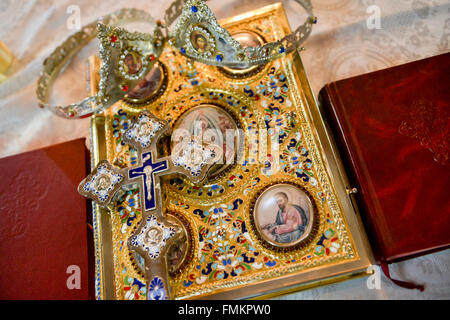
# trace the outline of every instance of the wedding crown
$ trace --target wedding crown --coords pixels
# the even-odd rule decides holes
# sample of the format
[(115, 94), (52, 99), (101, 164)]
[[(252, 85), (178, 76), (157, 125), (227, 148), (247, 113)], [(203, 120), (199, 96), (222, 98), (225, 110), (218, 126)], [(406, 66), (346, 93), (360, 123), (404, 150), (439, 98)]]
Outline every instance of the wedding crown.
[[(255, 47), (242, 47), (240, 43), (232, 37), (228, 31), (220, 26), (211, 10), (206, 6), (203, 0), (175, 0), (165, 12), (164, 21), (156, 21), (145, 11), (134, 9), (124, 9), (98, 19), (70, 37), (58, 47), (44, 62), (37, 89), (37, 95), (40, 107), (49, 109), (58, 115), (67, 118), (77, 118), (89, 116), (94, 113), (102, 111), (120, 100), (146, 76), (158, 59), (166, 42), (189, 59), (211, 65), (232, 68), (247, 68), (268, 63), (294, 51), (304, 42), (311, 32), (312, 25), (318, 21), (313, 15), (310, 0), (295, 0), (309, 13), (306, 21), (293, 32), (280, 40)], [(53, 81), (67, 61), (71, 58), (84, 46), (96, 36), (100, 41), (99, 51), (102, 62), (98, 92), (93, 96), (86, 98), (82, 101), (68, 106), (53, 106), (49, 104), (49, 90)], [(153, 27), (153, 34), (130, 32), (117, 26), (121, 21), (148, 21)], [(168, 28), (178, 19), (173, 32), (169, 32)]]

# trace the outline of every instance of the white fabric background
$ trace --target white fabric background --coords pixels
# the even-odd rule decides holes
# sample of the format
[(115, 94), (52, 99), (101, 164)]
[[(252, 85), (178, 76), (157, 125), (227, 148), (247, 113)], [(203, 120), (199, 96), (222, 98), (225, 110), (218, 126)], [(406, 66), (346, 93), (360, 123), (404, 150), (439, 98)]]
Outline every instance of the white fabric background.
[[(322, 86), (329, 82), (447, 52), (450, 46), (450, 0), (312, 0), (319, 21), (305, 45), (307, 49), (302, 56), (313, 90), (317, 94)], [(43, 0), (0, 0), (0, 38), (11, 50), (16, 58), (9, 72), (10, 78), (0, 85), (0, 157), (6, 156), (82, 137), (89, 137), (89, 119), (72, 121), (58, 118), (50, 113), (37, 107), (35, 92), (37, 79), (43, 59), (74, 30), (68, 30), (66, 9), (72, 4), (80, 7), (82, 24), (88, 23), (100, 16), (124, 7), (135, 7), (148, 10), (157, 18), (161, 18), (169, 0), (129, 0), (125, 1), (109, 0), (61, 0), (57, 1)], [(380, 289), (368, 289), (365, 279), (357, 279), (285, 296), (280, 299), (450, 299), (450, 250), (441, 252), (414, 259), (391, 266), (392, 276), (426, 284), (426, 292), (398, 288), (382, 275)], [(85, 69), (84, 62), (88, 56), (96, 52), (96, 44), (92, 43), (72, 64), (67, 67), (62, 77), (57, 81), (52, 100), (61, 103), (70, 103), (85, 97)], [(220, 19), (275, 2), (266, 0), (242, 0), (224, 1), (214, 0), (208, 3)], [(301, 8), (291, 0), (283, 1), (292, 27), (297, 27), (305, 18)], [(370, 30), (365, 23), (370, 14), (366, 12), (370, 5), (378, 5), (381, 15), (381, 29)]]

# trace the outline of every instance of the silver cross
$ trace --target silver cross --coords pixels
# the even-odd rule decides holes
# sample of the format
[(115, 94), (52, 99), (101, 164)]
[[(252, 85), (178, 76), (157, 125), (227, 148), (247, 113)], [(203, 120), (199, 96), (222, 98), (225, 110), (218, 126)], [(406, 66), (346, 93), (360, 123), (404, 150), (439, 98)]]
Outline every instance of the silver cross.
[(141, 207), (143, 214), (142, 220), (135, 231), (129, 238), (127, 242), (129, 249), (137, 252), (145, 259), (145, 271), (147, 279), (147, 298), (151, 300), (158, 299), (171, 299), (171, 293), (169, 288), (166, 251), (172, 243), (183, 236), (181, 227), (168, 222), (163, 211), (161, 198), (160, 175), (179, 173), (186, 175), (192, 182), (197, 183), (204, 179), (212, 165), (222, 158), (222, 148), (213, 144), (207, 144), (196, 137), (186, 137), (177, 143), (170, 156), (157, 159), (156, 144), (161, 136), (168, 133), (170, 128), (167, 122), (157, 118), (148, 111), (143, 111), (133, 121), (130, 127), (124, 134), (124, 142), (137, 149), (139, 158), (137, 166), (126, 168), (117, 168), (105, 160), (101, 161), (92, 172), (80, 184), (78, 188), (80, 194), (93, 200), (102, 206), (108, 206), (113, 200), (120, 188), (138, 182), (140, 190)]

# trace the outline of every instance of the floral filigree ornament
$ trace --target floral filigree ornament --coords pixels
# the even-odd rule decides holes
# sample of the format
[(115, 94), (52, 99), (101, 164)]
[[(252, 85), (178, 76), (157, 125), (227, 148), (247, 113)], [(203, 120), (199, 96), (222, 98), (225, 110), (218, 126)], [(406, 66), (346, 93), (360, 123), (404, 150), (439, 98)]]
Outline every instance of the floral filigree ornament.
[(450, 137), (450, 130), (448, 125), (450, 116), (447, 108), (436, 105), (429, 101), (419, 99), (412, 104), (410, 113), (407, 119), (403, 120), (399, 127), (399, 133), (405, 136), (417, 139), (420, 143), (421, 146), (429, 150), (434, 155), (433, 160), (445, 166), (449, 161)]
[[(310, 34), (313, 24), (318, 21), (313, 15), (310, 0), (296, 0), (308, 13), (307, 20), (292, 33), (277, 41), (254, 47), (242, 47), (239, 42), (232, 37), (228, 31), (220, 26), (211, 10), (206, 6), (203, 0), (176, 0), (167, 9), (164, 16), (164, 22), (154, 20), (147, 12), (135, 9), (123, 9), (101, 18), (84, 27), (78, 32), (71, 36), (46, 59), (38, 83), (37, 94), (39, 106), (48, 108), (58, 115), (67, 118), (76, 118), (85, 117), (105, 109), (121, 99), (144, 79), (162, 53), (163, 47), (167, 43), (189, 59), (216, 66), (242, 69), (265, 64), (297, 50)], [(49, 89), (61, 69), (79, 50), (97, 36), (100, 41), (99, 55), (102, 61), (100, 72), (99, 90), (95, 95), (68, 106), (53, 106), (49, 104)], [(129, 32), (117, 26), (122, 21), (146, 21), (153, 27), (153, 33)], [(168, 28), (178, 18), (174, 31), (170, 33)]]
[[(139, 186), (140, 192), (141, 208), (143, 212), (142, 220), (128, 239), (128, 248), (140, 254), (145, 259), (147, 278), (147, 295), (149, 299), (164, 298), (170, 298), (166, 252), (171, 244), (183, 236), (183, 227), (168, 222), (163, 211), (160, 186), (160, 175), (178, 173), (184, 174), (195, 183), (200, 182), (205, 179), (209, 170), (222, 156), (222, 147), (205, 143), (194, 137), (188, 137), (181, 140), (174, 148), (174, 154), (161, 158), (157, 158), (156, 143), (162, 136), (169, 133), (169, 126), (167, 122), (157, 118), (150, 111), (143, 111), (134, 118), (130, 126), (124, 133), (124, 141), (138, 150), (138, 164), (132, 167), (120, 168), (114, 166), (105, 160), (101, 161), (89, 176), (80, 183), (78, 189), (81, 194), (95, 201), (101, 206), (108, 206), (118, 195), (120, 188), (135, 184)], [(155, 278), (159, 279), (157, 283), (153, 283)]]
[(154, 277), (150, 282), (148, 289), (148, 300), (165, 300), (169, 297), (167, 297), (167, 292), (165, 288), (164, 283), (162, 279), (158, 277)]

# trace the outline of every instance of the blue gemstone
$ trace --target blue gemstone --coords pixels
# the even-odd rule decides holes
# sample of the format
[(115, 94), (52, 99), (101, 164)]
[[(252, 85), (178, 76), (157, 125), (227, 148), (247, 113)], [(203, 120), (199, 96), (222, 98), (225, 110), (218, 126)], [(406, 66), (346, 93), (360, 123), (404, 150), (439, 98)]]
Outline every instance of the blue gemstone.
[(316, 24), (318, 20), (317, 21), (317, 17), (314, 17), (312, 23), (315, 24)]
[(223, 61), (223, 56), (221, 55), (217, 55), (216, 58), (217, 61), (219, 62)]
[(281, 46), (279, 50), (280, 55), (281, 54), (285, 52), (285, 47), (283, 46)]
[(192, 6), (191, 9), (192, 12), (196, 13), (198, 10), (199, 9), (195, 6)]
[(186, 53), (185, 47), (184, 49), (183, 46), (180, 50), (181, 53), (184, 54)]

